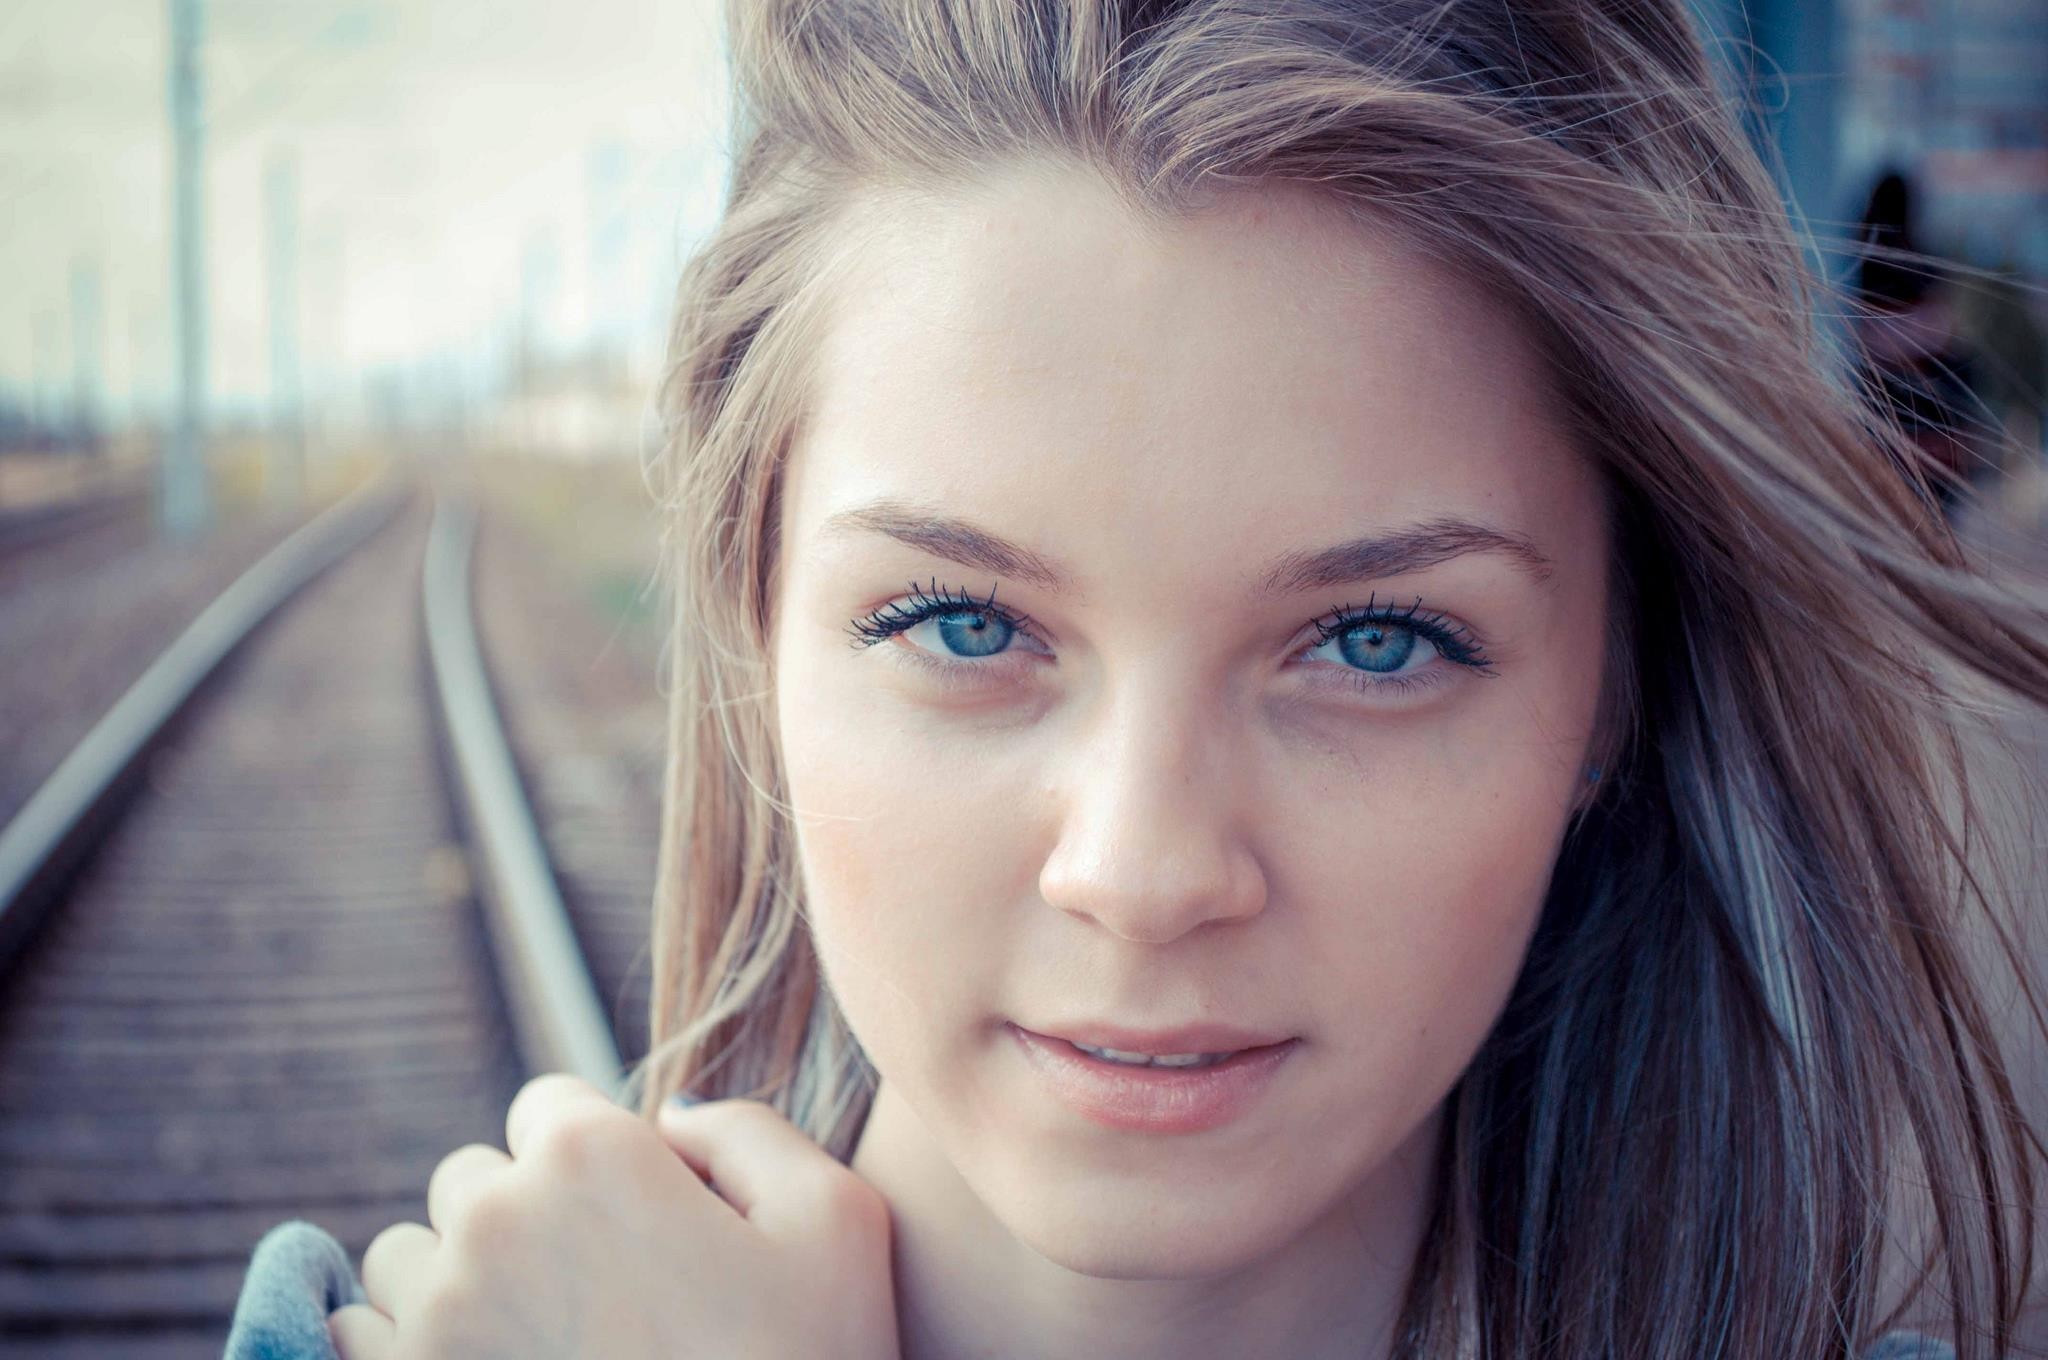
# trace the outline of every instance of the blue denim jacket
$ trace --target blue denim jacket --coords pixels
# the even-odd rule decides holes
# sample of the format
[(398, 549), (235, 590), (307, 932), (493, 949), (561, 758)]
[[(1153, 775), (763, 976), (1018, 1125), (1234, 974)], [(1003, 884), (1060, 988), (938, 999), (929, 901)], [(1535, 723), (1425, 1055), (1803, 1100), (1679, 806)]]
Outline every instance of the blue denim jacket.
[[(272, 1228), (257, 1245), (236, 1308), (224, 1360), (339, 1360), (326, 1326), (327, 1313), (345, 1304), (366, 1302), (345, 1250), (333, 1236), (310, 1222), (294, 1219)], [(1953, 1347), (1917, 1333), (1900, 1331), (1887, 1334), (1866, 1351), (1862, 1360), (1955, 1360)]]

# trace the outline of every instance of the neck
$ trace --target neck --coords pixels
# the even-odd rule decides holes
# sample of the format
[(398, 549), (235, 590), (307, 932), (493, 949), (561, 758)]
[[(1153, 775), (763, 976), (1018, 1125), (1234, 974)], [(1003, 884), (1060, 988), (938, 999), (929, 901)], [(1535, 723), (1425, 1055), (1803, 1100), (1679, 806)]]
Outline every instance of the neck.
[(1439, 1115), (1434, 1113), (1363, 1183), (1282, 1246), (1219, 1275), (1196, 1278), (1106, 1278), (1078, 1273), (1051, 1261), (1009, 1232), (958, 1173), (917, 1117), (885, 1082), (877, 1093), (850, 1166), (887, 1198), (892, 1212), (894, 1280), (903, 1360), (1054, 1360), (1081, 1354), (1111, 1360), (1203, 1360), (1252, 1354), (1283, 1360), (1358, 1360), (1389, 1355), (1406, 1277), (1424, 1226)]

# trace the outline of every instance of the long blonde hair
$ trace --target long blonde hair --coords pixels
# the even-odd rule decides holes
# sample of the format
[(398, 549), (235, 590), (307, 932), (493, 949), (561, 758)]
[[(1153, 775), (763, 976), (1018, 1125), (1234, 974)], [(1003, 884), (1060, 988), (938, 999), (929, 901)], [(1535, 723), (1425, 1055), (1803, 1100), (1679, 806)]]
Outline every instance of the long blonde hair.
[(1917, 1202), (1930, 1232), (1902, 1294), (1956, 1334), (1963, 1360), (2008, 1342), (2032, 1268), (2039, 1137), (2018, 1103), (1965, 932), (1987, 928), (2019, 969), (2001, 909), (2014, 899), (1981, 862), (1985, 818), (1968, 773), (1966, 719), (2001, 694), (2048, 706), (2044, 607), (1970, 562), (1926, 493), (1931, 470), (1815, 316), (1844, 305), (1811, 270), (1767, 171), (1732, 116), (1681, 0), (1455, 3), (1385, 0), (736, 0), (725, 18), (735, 82), (733, 167), (722, 221), (686, 264), (663, 397), (668, 437), (654, 465), (674, 594), (670, 760), (654, 922), (653, 1047), (633, 1076), (646, 1114), (670, 1091), (766, 1099), (842, 1160), (857, 1142), (876, 1077), (822, 982), (810, 944), (775, 742), (770, 661), (781, 463), (801, 428), (813, 355), (856, 205), (879, 191), (938, 192), (1024, 158), (1084, 166), (1160, 222), (1199, 211), (1211, 187), (1305, 184), (1472, 277), (1539, 335), (1578, 443), (1603, 472), (1617, 532), (1607, 776), (1570, 829), (1526, 964), (1503, 1016), (1449, 1098), (1431, 1228), (1409, 1278), (1400, 1356), (1842, 1357), (1896, 1318), (1881, 1262)]

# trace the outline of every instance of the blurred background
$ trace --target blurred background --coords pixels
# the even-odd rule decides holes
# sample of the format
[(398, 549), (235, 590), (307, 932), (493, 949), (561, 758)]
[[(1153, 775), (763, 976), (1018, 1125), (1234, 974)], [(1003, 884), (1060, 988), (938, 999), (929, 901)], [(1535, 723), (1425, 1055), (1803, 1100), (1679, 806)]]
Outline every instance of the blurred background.
[[(250, 1251), (270, 1225), (303, 1216), (332, 1231), (355, 1260), (382, 1226), (424, 1216), (426, 1176), (461, 1141), (498, 1141), (505, 1103), (530, 1071), (575, 1070), (607, 1083), (646, 1047), (646, 919), (662, 758), (654, 517), (641, 479), (676, 274), (719, 210), (727, 167), (726, 84), (716, 10), (709, 0), (95, 0), (11, 0), (0, 12), (0, 1355), (218, 1356)], [(1696, 0), (1726, 86), (1817, 244), (1816, 263), (1868, 309), (1822, 319), (1861, 350), (1917, 439), (1983, 496), (1952, 511), (1964, 532), (2032, 571), (2048, 556), (2043, 440), (2048, 211), (2048, 0)], [(1858, 261), (1865, 240), (1949, 261), (1933, 271)]]
[(0, 389), (7, 446), (116, 453), (168, 438), (181, 423), (187, 348), (196, 348), (209, 453), (227, 459), (287, 428), (317, 461), (407, 432), (607, 458), (635, 448), (680, 256), (717, 209), (723, 169), (724, 72), (708, 5), (605, 0), (585, 5), (206, 0), (77, 6), (22, 0), (0, 17), (7, 323), (0, 331)]

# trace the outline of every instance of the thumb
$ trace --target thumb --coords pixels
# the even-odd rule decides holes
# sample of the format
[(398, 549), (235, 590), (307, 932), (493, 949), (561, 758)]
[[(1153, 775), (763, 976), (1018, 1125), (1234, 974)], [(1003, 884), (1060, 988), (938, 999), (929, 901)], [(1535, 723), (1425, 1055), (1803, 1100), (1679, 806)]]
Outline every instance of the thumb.
[[(662, 1110), (662, 1138), (745, 1218), (771, 1236), (791, 1240), (811, 1234), (818, 1224), (864, 1214), (869, 1197), (879, 1203), (879, 1196), (768, 1103), (747, 1097), (708, 1101), (698, 1108)], [(861, 1196), (844, 1193), (851, 1185), (864, 1188)]]
[(701, 1177), (709, 1179), (708, 1159), (701, 1152), (695, 1140), (684, 1140), (675, 1135), (677, 1117), (680, 1113), (708, 1103), (707, 1098), (681, 1091), (670, 1094), (663, 1102), (657, 1120), (657, 1127), (667, 1145)]

